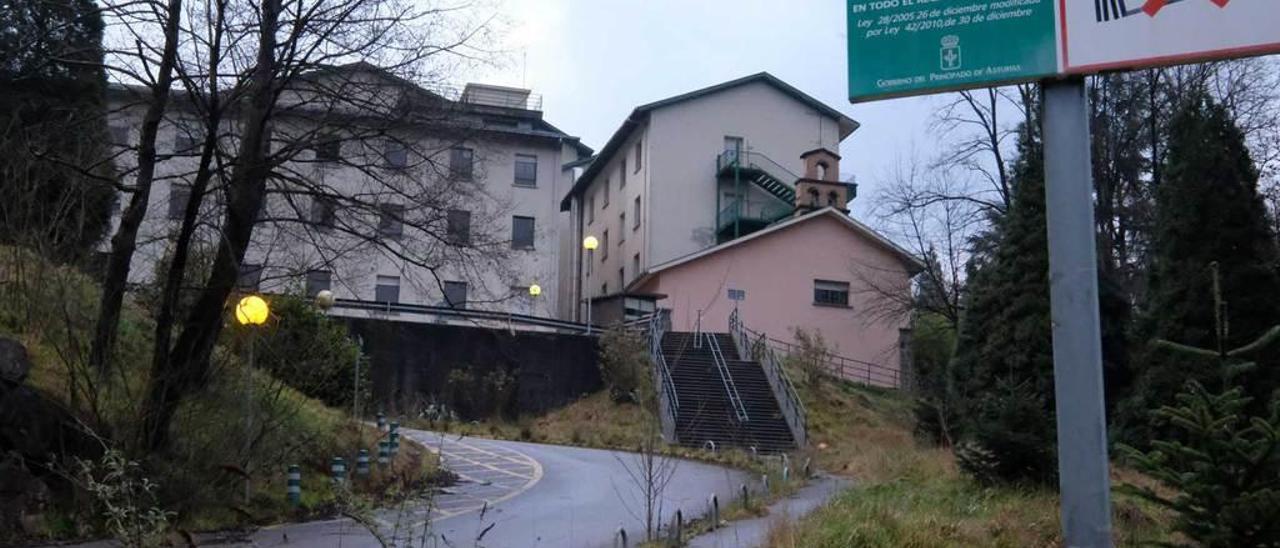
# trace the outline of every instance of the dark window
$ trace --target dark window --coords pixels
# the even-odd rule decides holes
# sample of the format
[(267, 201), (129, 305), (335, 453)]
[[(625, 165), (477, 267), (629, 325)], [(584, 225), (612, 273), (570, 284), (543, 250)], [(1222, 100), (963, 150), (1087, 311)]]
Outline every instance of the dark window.
[(520, 186), (536, 186), (537, 180), (537, 159), (536, 155), (519, 154), (515, 154), (514, 177), (514, 184)]
[(306, 284), (305, 290), (307, 295), (313, 297), (317, 295), (320, 291), (331, 289), (331, 282), (332, 272), (325, 270), (311, 270), (306, 273), (305, 285)]
[(454, 308), (465, 309), (467, 304), (467, 297), (468, 285), (466, 282), (446, 281), (443, 284), (445, 305)]
[(587, 205), (587, 216), (588, 218), (587, 223), (590, 224), (594, 222), (595, 214), (595, 200), (594, 194), (588, 198)]
[(109, 129), (112, 143), (119, 146), (130, 146), (130, 129), (128, 126), (120, 125), (111, 125)]
[(828, 193), (827, 205), (833, 207), (841, 207), (838, 203), (839, 200), (838, 193), (834, 191)]
[(820, 194), (818, 190), (813, 188), (808, 189), (809, 205), (815, 208), (819, 206)]
[(600, 295), (603, 296), (608, 295), (608, 286), (607, 282), (602, 284), (601, 289)]
[(406, 167), (408, 163), (408, 149), (404, 143), (394, 140), (388, 140), (385, 145), (384, 154), (384, 160), (387, 167), (397, 169)]
[(626, 186), (627, 180), (627, 162), (625, 158), (623, 158), (620, 163), (620, 171), (619, 169), (620, 177), (620, 189)]
[(311, 222), (317, 227), (323, 229), (331, 229), (336, 226), (336, 201), (330, 197), (319, 196), (313, 198), (311, 206)]
[(316, 161), (321, 162), (337, 162), (341, 160), (341, 142), (336, 136), (328, 135), (317, 139), (312, 146)]
[(386, 303), (398, 303), (400, 294), (400, 278), (397, 276), (389, 276), (379, 275), (376, 277), (375, 296), (375, 301)]
[(618, 286), (621, 291), (625, 286), (625, 268), (618, 268)]
[(814, 304), (828, 306), (838, 306), (847, 307), (849, 304), (849, 288), (850, 286), (848, 282), (841, 282), (818, 280), (814, 280)]
[(473, 150), (469, 148), (457, 147), (450, 150), (450, 171), (451, 177), (461, 180), (471, 180), (473, 176), (473, 159), (474, 154)]
[(607, 259), (608, 255), (609, 243), (609, 230), (604, 230), (600, 242), (600, 248), (602, 251), (601, 256), (602, 262)]
[(636, 253), (633, 257), (632, 264), (633, 276), (639, 275), (640, 271), (640, 254)]
[(197, 152), (203, 141), (203, 136), (201, 130), (198, 125), (194, 123), (175, 125), (174, 154), (192, 154)]
[(179, 220), (184, 218), (186, 208), (191, 198), (192, 190), (190, 185), (182, 183), (174, 183), (170, 185), (168, 208), (168, 219)]
[(610, 202), (610, 180), (606, 178), (602, 191), (603, 192), (602, 199), (602, 204), (601, 208), (602, 210), (608, 206)]
[(634, 200), (633, 217), (633, 224), (632, 228), (637, 230), (640, 226), (641, 212), (641, 199), (638, 195)]
[(634, 146), (634, 169), (637, 173), (641, 169), (642, 165), (642, 144), (638, 141)]
[(447, 213), (447, 230), (446, 234), (449, 242), (456, 245), (470, 245), (470, 230), (471, 212), (463, 210), (449, 210)]
[(404, 206), (399, 204), (383, 204), (379, 205), (380, 215), (378, 229), (379, 236), (393, 239), (397, 239), (401, 237), (403, 233), (403, 222)]
[(619, 213), (619, 221), (618, 228), (619, 236), (618, 240), (620, 245), (625, 241), (626, 237), (626, 212), (624, 211)]
[(263, 268), (261, 264), (241, 263), (238, 272), (237, 287), (244, 291), (257, 291), (260, 285)]
[(515, 216), (513, 217), (512, 238), (512, 247), (515, 249), (534, 249), (535, 218)]

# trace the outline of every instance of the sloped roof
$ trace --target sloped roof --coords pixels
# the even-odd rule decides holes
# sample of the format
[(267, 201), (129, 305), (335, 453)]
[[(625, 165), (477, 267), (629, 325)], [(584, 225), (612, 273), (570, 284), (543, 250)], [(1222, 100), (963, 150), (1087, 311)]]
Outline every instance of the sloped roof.
[[(641, 122), (654, 110), (710, 95), (741, 86), (759, 82), (767, 84), (798, 101), (805, 104), (826, 115), (836, 119), (840, 129), (840, 139), (842, 140), (857, 130), (860, 124), (842, 113), (785, 82), (767, 72), (762, 72), (649, 103), (636, 107), (615, 132), (596, 157), (601, 160), (606, 161), (612, 157)], [(570, 198), (584, 190), (588, 182), (604, 168), (603, 162), (593, 162), (584, 172), (561, 202), (561, 211), (567, 211), (570, 206)]]
[(740, 246), (767, 235), (783, 231), (806, 222), (826, 216), (834, 218), (847, 228), (897, 257), (907, 268), (908, 273), (913, 276), (926, 268), (924, 262), (913, 254), (889, 240), (871, 228), (833, 207), (825, 208), (779, 222), (753, 233), (652, 267), (628, 285), (628, 289), (639, 287), (661, 273), (668, 270), (735, 247)]

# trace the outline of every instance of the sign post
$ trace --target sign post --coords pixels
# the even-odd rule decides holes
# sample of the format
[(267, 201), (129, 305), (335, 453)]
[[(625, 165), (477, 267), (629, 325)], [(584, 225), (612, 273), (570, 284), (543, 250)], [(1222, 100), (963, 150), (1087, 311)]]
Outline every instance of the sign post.
[(1083, 76), (1045, 83), (1043, 91), (1046, 194), (1048, 234), (1053, 352), (1061, 516), (1065, 543), (1068, 547), (1111, 547), (1110, 493), (1102, 363), (1089, 124), (1087, 95)]
[(1062, 520), (1065, 544), (1071, 547), (1109, 547), (1112, 543), (1093, 206), (1088, 103), (1083, 76), (1105, 70), (1121, 70), (1267, 54), (1280, 52), (1280, 0), (1132, 0), (1128, 2), (1072, 0), (846, 0), (848, 20), (849, 97), (854, 102), (1037, 81), (1043, 82), (1043, 122), (1055, 389)]

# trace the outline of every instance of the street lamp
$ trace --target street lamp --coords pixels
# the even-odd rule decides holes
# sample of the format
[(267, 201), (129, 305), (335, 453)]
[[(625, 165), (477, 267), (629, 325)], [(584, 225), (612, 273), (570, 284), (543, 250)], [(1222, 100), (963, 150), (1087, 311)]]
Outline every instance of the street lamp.
[[(245, 413), (245, 475), (244, 492), (246, 504), (250, 498), (250, 483), (249, 468), (252, 437), (252, 389), (251, 372), (254, 366), (254, 348), (256, 340), (256, 329), (250, 329), (248, 352), (248, 358), (244, 373)], [(259, 326), (265, 323), (269, 316), (270, 311), (267, 301), (256, 295), (250, 295), (240, 299), (235, 308), (235, 317), (238, 323), (245, 326)]]
[[(587, 260), (587, 266), (585, 274), (586, 279), (584, 291), (587, 297), (587, 312), (586, 316), (587, 330), (587, 334), (591, 334), (592, 330), (591, 316), (592, 314), (592, 300), (590, 290), (590, 275), (592, 268), (591, 262), (594, 253), (589, 253)], [(583, 241), (583, 248), (589, 252), (592, 252), (599, 247), (599, 242), (596, 237), (588, 235)]]

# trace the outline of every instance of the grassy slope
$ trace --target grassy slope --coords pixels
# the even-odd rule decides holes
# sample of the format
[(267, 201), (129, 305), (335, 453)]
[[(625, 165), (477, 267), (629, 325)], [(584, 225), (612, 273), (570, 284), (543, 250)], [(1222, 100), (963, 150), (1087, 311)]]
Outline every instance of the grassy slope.
[[(859, 484), (798, 523), (782, 523), (772, 531), (771, 545), (780, 547), (919, 546), (1055, 546), (1061, 544), (1056, 493), (1047, 489), (983, 488), (959, 474), (950, 451), (920, 445), (912, 436), (911, 400), (900, 393), (840, 383), (801, 389), (808, 408), (815, 461), (828, 471), (853, 478)], [(1117, 545), (1136, 545), (1146, 541), (1165, 539), (1163, 516), (1151, 508), (1125, 498), (1114, 500)], [(1122, 481), (1142, 481), (1131, 474), (1120, 472)]]
[[(213, 375), (201, 393), (185, 401), (175, 419), (173, 447), (164, 453), (144, 457), (148, 477), (159, 485), (160, 506), (178, 513), (177, 527), (189, 530), (204, 530), (330, 515), (338, 510), (338, 498), (327, 476), (331, 457), (344, 456), (353, 470), (357, 448), (368, 448), (376, 458), (377, 432), (351, 420), (349, 416), (289, 388), (267, 374), (255, 371), (252, 377), (255, 419), (262, 428), (249, 470), (255, 496), (246, 504), (243, 499), (242, 460), (244, 413), (243, 366), (237, 356), (218, 351)], [(98, 421), (84, 395), (73, 399), (71, 385), (85, 383), (80, 373), (97, 305), (99, 289), (90, 278), (72, 269), (48, 264), (24, 250), (0, 246), (0, 335), (14, 337), (27, 347), (33, 363), (28, 385), (77, 413), (113, 446), (125, 446), (136, 422), (139, 397), (148, 377), (153, 323), (143, 307), (130, 300), (123, 311), (116, 357), (117, 371), (106, 382), (98, 381)], [(420, 478), (436, 470), (435, 456), (406, 442), (395, 464), (396, 474), (380, 474), (355, 488), (367, 504), (393, 484), (404, 487), (404, 477)], [(94, 534), (68, 501), (47, 515), (46, 537), (63, 538)], [(290, 508), (285, 499), (285, 472), (288, 464), (299, 464), (303, 471), (303, 502), (300, 508)]]

